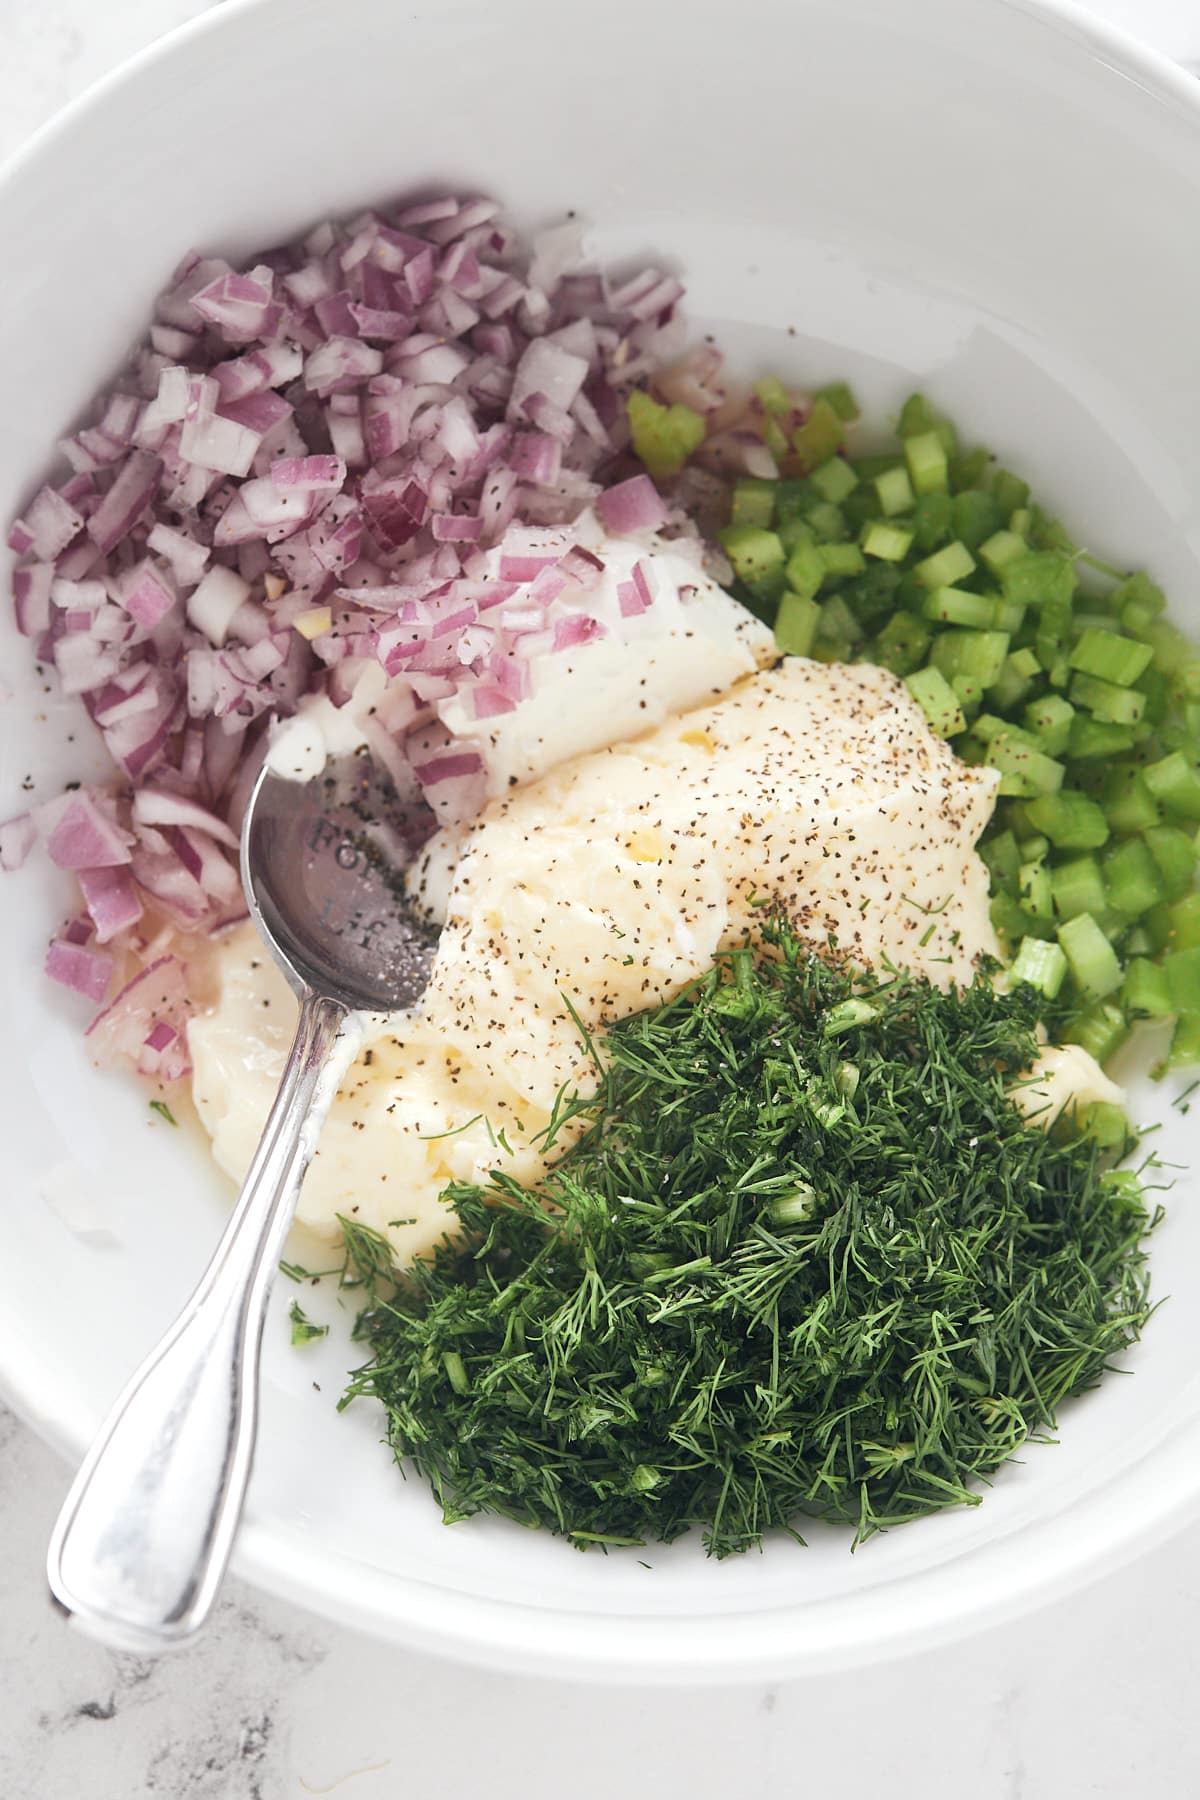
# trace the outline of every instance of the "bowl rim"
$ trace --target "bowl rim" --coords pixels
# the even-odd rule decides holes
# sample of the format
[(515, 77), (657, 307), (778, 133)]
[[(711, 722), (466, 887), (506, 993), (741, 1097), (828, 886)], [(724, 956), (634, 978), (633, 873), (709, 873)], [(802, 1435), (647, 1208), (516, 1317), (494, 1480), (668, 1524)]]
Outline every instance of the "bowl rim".
[[(231, 1566), (236, 1574), (257, 1587), (341, 1624), (407, 1648), (496, 1669), (569, 1679), (690, 1685), (780, 1678), (864, 1665), (936, 1647), (1050, 1605), (1140, 1557), (1184, 1529), (1200, 1513), (1200, 1422), (1150, 1446), (1145, 1457), (1106, 1485), (1103, 1505), (1064, 1507), (1038, 1526), (1041, 1553), (1019, 1581), (1010, 1579), (1003, 1537), (973, 1550), (973, 1572), (986, 1568), (984, 1583), (959, 1584), (955, 1559), (936, 1568), (913, 1571), (855, 1597), (761, 1611), (662, 1617), (556, 1609), (463, 1593), (407, 1575), (389, 1574), (249, 1516), (243, 1523)], [(192, 42), (225, 31), (246, 15), (285, 9), (290, 0), (225, 0), (157, 37), (85, 87), (0, 163), (0, 189), (20, 180), (40, 159), (157, 66), (186, 55)], [(1192, 117), (1200, 130), (1200, 80), (1164, 54), (1090, 11), (1082, 0), (975, 0), (978, 5), (1024, 16), (1079, 44), (1084, 53), (1135, 79), (1146, 93)], [(39, 1404), (38, 1391), (0, 1335), (0, 1399), (51, 1448), (75, 1464), (87, 1446)]]

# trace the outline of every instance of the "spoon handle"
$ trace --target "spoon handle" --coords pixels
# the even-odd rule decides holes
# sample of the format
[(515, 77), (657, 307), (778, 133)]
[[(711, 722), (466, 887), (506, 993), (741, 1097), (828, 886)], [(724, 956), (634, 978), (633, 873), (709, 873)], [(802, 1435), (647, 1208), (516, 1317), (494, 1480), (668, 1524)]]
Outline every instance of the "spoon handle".
[(207, 1270), (182, 1312), (124, 1389), (82, 1464), (52, 1533), (46, 1570), (52, 1594), (83, 1629), (116, 1647), (155, 1651), (188, 1636), (203, 1622), (214, 1600), (231, 1552), (252, 1464), (257, 1416), (258, 1363), (266, 1302), (303, 1176), (339, 1081), (355, 1051), (353, 1028), (344, 1031), (341, 1057), (333, 1054), (340, 1032), (352, 1023), (344, 1005), (309, 992), (306, 996), (282, 1081), (237, 1203)]

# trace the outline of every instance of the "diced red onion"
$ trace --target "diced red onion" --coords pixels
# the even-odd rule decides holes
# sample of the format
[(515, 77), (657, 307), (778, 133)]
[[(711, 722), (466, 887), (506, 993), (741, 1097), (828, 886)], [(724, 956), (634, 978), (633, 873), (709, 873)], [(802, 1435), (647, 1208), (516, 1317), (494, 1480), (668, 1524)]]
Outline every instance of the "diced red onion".
[(95, 1002), (102, 1000), (107, 990), (114, 968), (114, 959), (111, 954), (96, 951), (86, 946), (70, 944), (58, 939), (50, 943), (45, 962), (45, 972), (49, 978)]
[(606, 490), (597, 500), (596, 510), (605, 526), (617, 537), (657, 530), (666, 520), (665, 504), (649, 476), (642, 473)]
[(111, 866), (80, 870), (78, 879), (86, 907), (95, 927), (97, 942), (106, 943), (130, 930), (143, 916), (143, 907), (136, 885), (128, 868)]

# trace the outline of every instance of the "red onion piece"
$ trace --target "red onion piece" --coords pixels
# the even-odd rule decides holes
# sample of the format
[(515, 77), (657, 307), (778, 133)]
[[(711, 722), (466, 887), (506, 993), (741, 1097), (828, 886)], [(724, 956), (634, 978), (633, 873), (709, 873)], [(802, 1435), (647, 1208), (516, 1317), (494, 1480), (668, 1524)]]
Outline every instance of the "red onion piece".
[(115, 968), (113, 955), (96, 951), (86, 946), (67, 943), (58, 938), (51, 943), (45, 961), (45, 972), (49, 978), (95, 1002), (103, 999)]

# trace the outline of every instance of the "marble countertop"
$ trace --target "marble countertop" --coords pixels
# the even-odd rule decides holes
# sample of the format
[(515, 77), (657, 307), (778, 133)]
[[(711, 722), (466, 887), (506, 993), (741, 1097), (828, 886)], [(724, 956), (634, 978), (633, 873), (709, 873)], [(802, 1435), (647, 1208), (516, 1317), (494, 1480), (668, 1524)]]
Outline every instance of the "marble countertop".
[[(1195, 1731), (1200, 1539), (1194, 1533), (1162, 1546), (1103, 1583), (1029, 1618), (949, 1647), (878, 1667), (794, 1682), (693, 1692), (551, 1684), (469, 1669), (381, 1646), (232, 1582), (213, 1625), (197, 1644), (158, 1661), (111, 1653), (67, 1631), (45, 1601), (43, 1549), (67, 1480), (63, 1465), (10, 1415), (0, 1412), (0, 1800), (292, 1800), (321, 1793), (367, 1800), (441, 1792), (500, 1800), (610, 1800), (614, 1794), (707, 1800), (835, 1793), (847, 1800), (887, 1793), (908, 1800), (967, 1792), (978, 1800), (1195, 1800), (1200, 1791), (1200, 1750)], [(0, 157), (78, 91), (159, 33), (204, 11), (213, 0), (0, 0), (7, 52), (0, 66)], [(1094, 9), (1200, 73), (1200, 11), (1192, 0), (1094, 0)]]

